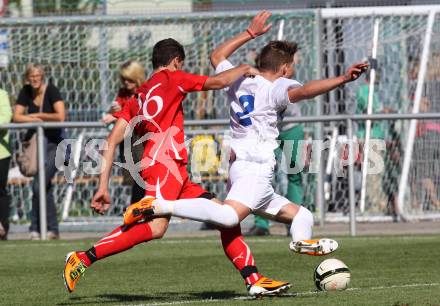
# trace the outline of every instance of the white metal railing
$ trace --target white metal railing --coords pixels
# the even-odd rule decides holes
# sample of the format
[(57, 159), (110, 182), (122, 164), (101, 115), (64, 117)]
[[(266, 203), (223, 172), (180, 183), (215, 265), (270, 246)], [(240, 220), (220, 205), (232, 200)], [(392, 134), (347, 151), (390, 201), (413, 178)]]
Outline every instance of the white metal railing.
[(342, 18), (347, 17), (355, 17), (378, 16), (386, 16), (409, 15), (420, 14), (427, 15), (432, 12), (440, 12), (440, 5), (417, 5), (415, 6), (394, 6), (360, 7), (332, 8), (321, 9), (323, 19), (324, 18), (329, 18), (338, 17)]

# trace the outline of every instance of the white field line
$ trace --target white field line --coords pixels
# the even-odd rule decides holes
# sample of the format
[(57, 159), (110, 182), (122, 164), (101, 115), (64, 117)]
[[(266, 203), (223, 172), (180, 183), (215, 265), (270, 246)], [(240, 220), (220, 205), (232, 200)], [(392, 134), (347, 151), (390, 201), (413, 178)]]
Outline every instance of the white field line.
[[(3, 247), (11, 247), (15, 248), (20, 247), (43, 247), (41, 246), (52, 247), (69, 246), (87, 243), (79, 240), (73, 240), (70, 242), (59, 242), (61, 243), (51, 242), (47, 243), (40, 241), (41, 242), (24, 243), (13, 244), (8, 243), (1, 246)], [(220, 243), (220, 238), (216, 239), (215, 238), (209, 239), (185, 239), (173, 238), (173, 240), (166, 240), (166, 238), (161, 240), (155, 240), (151, 243), (158, 244), (180, 244), (201, 243), (205, 244), (209, 243), (213, 243), (217, 244)], [(245, 242), (266, 244), (269, 243), (284, 243), (288, 240), (287, 236), (286, 238), (267, 238), (261, 239), (249, 238), (245, 238)], [(425, 239), (428, 240), (433, 238), (433, 235), (426, 236), (396, 236), (392, 239), (405, 240), (421, 240)], [(387, 239), (387, 237), (356, 237), (356, 241), (362, 240), (366, 241)], [(90, 240), (89, 237), (85, 239)], [(98, 238), (95, 240), (98, 241)], [(346, 238), (342, 238), (345, 240)]]
[[(187, 300), (168, 302), (163, 302), (143, 304), (121, 304), (118, 306), (152, 306), (175, 305), (179, 305), (199, 303), (211, 303), (232, 301), (247, 300), (254, 300), (255, 298), (248, 296), (241, 296), (239, 297), (220, 299)], [(440, 286), (440, 283), (415, 283), (411, 284), (401, 285), (383, 286), (363, 288), (350, 288), (345, 291), (374, 290), (380, 290), (401, 288), (422, 287), (429, 287)], [(318, 295), (323, 294), (326, 292), (318, 291), (305, 291), (307, 292), (290, 293), (286, 293), (281, 295), (281, 297), (290, 297), (303, 296)]]

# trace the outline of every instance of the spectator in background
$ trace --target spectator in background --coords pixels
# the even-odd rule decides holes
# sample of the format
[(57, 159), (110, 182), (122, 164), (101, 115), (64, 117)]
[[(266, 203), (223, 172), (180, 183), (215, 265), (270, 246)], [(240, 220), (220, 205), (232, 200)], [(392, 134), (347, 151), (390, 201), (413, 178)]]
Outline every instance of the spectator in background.
[[(384, 172), (382, 184), (384, 192), (387, 197), (387, 206), (388, 214), (392, 215), (394, 222), (405, 221), (400, 214), (398, 207), (398, 198), (399, 180), (402, 169), (402, 164), (401, 159), (402, 145), (400, 139), (400, 133), (395, 120), (390, 120), (388, 129), (387, 130), (387, 136), (386, 149), (384, 159)], [(387, 108), (384, 112), (388, 113), (395, 112)]]
[[(10, 162), (11, 158), (11, 151), (9, 145), (9, 139), (8, 130), (0, 130), (0, 240), (7, 240), (7, 236), (9, 228), (10, 200), (10, 198), (6, 189), (7, 182)], [(1, 89), (0, 90), (0, 124), (4, 124), (9, 123), (12, 117), (12, 113), (9, 98), (7, 92)]]
[(119, 73), (121, 84), (114, 102), (113, 102), (109, 111), (103, 118), (102, 121), (107, 124), (112, 123), (116, 121), (116, 117), (113, 116), (113, 114), (121, 110), (127, 101), (136, 96), (135, 95), (136, 91), (145, 80), (145, 70), (139, 62), (130, 60), (121, 65)]
[[(102, 121), (106, 124), (110, 124), (118, 120), (112, 114), (119, 112), (129, 100), (136, 97), (136, 91), (145, 80), (145, 70), (139, 62), (130, 60), (121, 65), (119, 72), (120, 76), (121, 84), (114, 102), (113, 102), (109, 111), (103, 118)], [(131, 199), (130, 203), (134, 203), (139, 201), (144, 196), (145, 192), (144, 188), (138, 185), (131, 177), (130, 173), (124, 169), (123, 173), (124, 181), (123, 180), (124, 185), (132, 185)], [(142, 159), (143, 149), (143, 145), (133, 146), (134, 143), (138, 138), (134, 132), (132, 136), (132, 153), (134, 163), (138, 162)], [(124, 151), (124, 141), (119, 145), (119, 150), (122, 162), (125, 162)]]
[[(426, 210), (440, 209), (440, 199), (438, 195), (438, 190), (440, 182), (440, 150), (439, 146), (440, 134), (440, 124), (438, 120), (418, 120), (417, 125), (412, 162), (413, 166), (412, 169), (411, 182), (414, 199), (413, 204), (415, 208), (421, 211)], [(422, 96), (420, 103), (419, 113), (426, 113), (431, 112), (431, 100), (426, 96)]]
[[(367, 114), (369, 90), (370, 73), (365, 74), (365, 82), (361, 85), (356, 93), (356, 114)], [(382, 126), (381, 121), (372, 121), (371, 124), (370, 138), (380, 139), (384, 139), (384, 130)], [(382, 113), (382, 106), (379, 100), (377, 93), (373, 93), (372, 113)], [(358, 139), (365, 139), (366, 130), (365, 121), (359, 121), (358, 125), (357, 134)], [(376, 78), (376, 84), (379, 82)]]
[[(25, 81), (26, 83), (19, 93), (16, 103), (13, 116), (14, 122), (20, 123), (29, 122), (54, 121), (61, 122), (65, 120), (65, 109), (64, 102), (58, 89), (51, 82), (45, 83), (45, 74), (43, 65), (29, 63), (25, 72)], [(46, 193), (48, 239), (59, 239), (59, 230), (56, 209), (53, 196), (53, 189), (52, 180), (56, 172), (55, 160), (56, 150), (58, 145), (63, 139), (63, 129), (46, 129), (44, 132), (45, 159)], [(39, 183), (40, 185), (38, 174), (33, 179), (32, 191), (33, 189), (30, 235), (32, 240), (40, 240), (39, 226), (40, 222)], [(30, 139), (35, 131), (34, 129), (30, 129), (26, 134), (25, 138)]]

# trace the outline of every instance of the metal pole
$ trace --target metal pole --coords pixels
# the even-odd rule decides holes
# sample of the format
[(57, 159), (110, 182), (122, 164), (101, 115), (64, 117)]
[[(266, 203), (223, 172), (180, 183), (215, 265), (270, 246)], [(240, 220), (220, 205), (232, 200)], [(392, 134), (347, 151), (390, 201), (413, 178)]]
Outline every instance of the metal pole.
[[(322, 154), (322, 150), (320, 150), (321, 154), (319, 160), (319, 169), (317, 173), (316, 182), (317, 183), (315, 197), (316, 207), (319, 213), (319, 224), (321, 227), (324, 226), (325, 214), (324, 191), (324, 159)], [(316, 23), (315, 32), (316, 56), (316, 75), (317, 79), (322, 79), (322, 44), (321, 40), (322, 28), (322, 23), (321, 10), (317, 9), (315, 16), (315, 25)], [(317, 122), (315, 131), (314, 135), (315, 139), (320, 140), (324, 140), (323, 126), (323, 122)], [(323, 110), (323, 99), (321, 94), (316, 99), (316, 116), (322, 116)]]
[(40, 224), (40, 234), (42, 240), (47, 240), (47, 225), (46, 202), (46, 182), (45, 165), (44, 130), (42, 126), (37, 126), (38, 160), (38, 168), (39, 190), (39, 204), (40, 212), (39, 210)]
[[(326, 77), (332, 77), (336, 75), (336, 69), (335, 58), (337, 55), (336, 49), (337, 49), (336, 43), (332, 36), (335, 34), (336, 29), (334, 25), (334, 21), (337, 17), (323, 19), (323, 24), (325, 25), (326, 37), (324, 42), (327, 47), (326, 51), (328, 71), (327, 72)], [(328, 95), (329, 99), (328, 103), (329, 107), (329, 111), (330, 115), (334, 115), (338, 113), (338, 105), (336, 99), (336, 90), (331, 90)], [(333, 198), (335, 195), (335, 193), (330, 191), (334, 191), (335, 177), (331, 175), (332, 172), (326, 173), (326, 188), (325, 192), (331, 194)], [(332, 135), (338, 136), (338, 127), (336, 123), (331, 121), (330, 126), (332, 131)], [(330, 146), (329, 150), (329, 159), (327, 161), (328, 164), (326, 168), (331, 170), (331, 166), (334, 161), (330, 159), (331, 156), (333, 156), (332, 148)], [(327, 7), (331, 7), (331, 3), (327, 3)], [(321, 12), (321, 18), (322, 16), (322, 10)]]
[[(105, 25), (101, 24), (99, 27), (99, 45), (98, 49), (99, 63), (99, 72), (100, 88), (101, 110), (103, 111), (108, 108), (108, 80), (109, 76), (108, 72), (109, 66), (108, 53), (107, 30)], [(102, 8), (102, 15), (106, 16), (107, 12), (107, 1), (105, 0), (102, 3), (103, 7)]]
[[(413, 109), (412, 112), (414, 114), (419, 113), (419, 108), (422, 96), (424, 80), (427, 69), (430, 49), (430, 45), (435, 17), (435, 11), (431, 11), (428, 17), (427, 25), (424, 42), (423, 49), (421, 56), (416, 89)], [(410, 123), (409, 131), (407, 137), (407, 145), (406, 145), (401, 177), (399, 184), (398, 195), (398, 214), (406, 218), (404, 208), (405, 192), (407, 189), (407, 185), (411, 161), (415, 139), (417, 123), (417, 119), (413, 119)]]
[[(375, 19), (373, 30), (373, 38), (372, 57), (372, 61), (370, 69), (370, 73), (369, 86), (368, 97), (367, 114), (370, 115), (373, 113), (373, 109), (374, 95), (376, 76), (376, 63), (377, 53), (379, 34), (379, 19)], [(364, 156), (362, 166), (362, 182), (360, 204), (360, 211), (362, 215), (365, 210), (366, 191), (367, 183), (367, 175), (369, 164), (369, 152), (371, 133), (371, 120), (366, 120), (365, 125)]]
[(33, 16), (33, 0), (22, 0), (21, 3), (21, 12), (23, 16), (24, 17), (28, 18), (32, 18)]
[(346, 120), (347, 126), (347, 133), (349, 149), (348, 159), (348, 176), (349, 198), (349, 209), (350, 231), (350, 236), (356, 236), (356, 226), (355, 203), (354, 180), (354, 161), (353, 138), (353, 131), (352, 122), (351, 118)]

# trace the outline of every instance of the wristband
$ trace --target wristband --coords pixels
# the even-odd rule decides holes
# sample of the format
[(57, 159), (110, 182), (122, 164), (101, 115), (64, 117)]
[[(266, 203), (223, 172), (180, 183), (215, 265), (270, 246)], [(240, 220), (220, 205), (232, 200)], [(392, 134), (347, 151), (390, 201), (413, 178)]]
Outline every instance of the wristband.
[(246, 30), (249, 35), (250, 35), (252, 39), (255, 39), (257, 37), (253, 31), (249, 28)]

